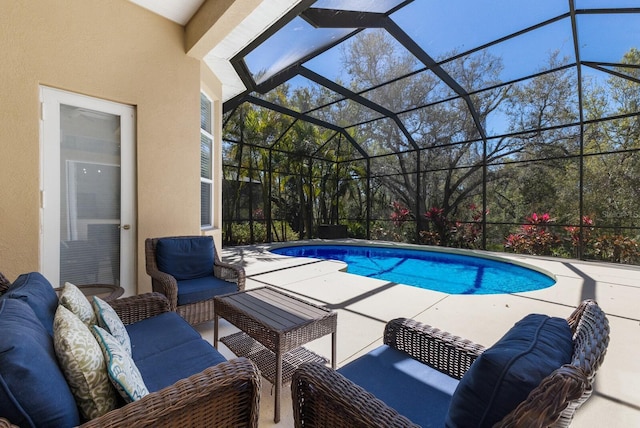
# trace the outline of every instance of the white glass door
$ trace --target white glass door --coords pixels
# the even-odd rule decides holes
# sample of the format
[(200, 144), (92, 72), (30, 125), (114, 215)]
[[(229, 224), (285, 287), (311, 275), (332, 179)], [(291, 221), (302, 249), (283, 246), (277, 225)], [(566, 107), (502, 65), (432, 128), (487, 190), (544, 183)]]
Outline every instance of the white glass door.
[(68, 281), (77, 285), (106, 283), (121, 285), (128, 295), (135, 294), (135, 267), (134, 166), (135, 110), (129, 106), (44, 87), (41, 90), (42, 112), (42, 181), (42, 226), (41, 271), (54, 284), (61, 285)]

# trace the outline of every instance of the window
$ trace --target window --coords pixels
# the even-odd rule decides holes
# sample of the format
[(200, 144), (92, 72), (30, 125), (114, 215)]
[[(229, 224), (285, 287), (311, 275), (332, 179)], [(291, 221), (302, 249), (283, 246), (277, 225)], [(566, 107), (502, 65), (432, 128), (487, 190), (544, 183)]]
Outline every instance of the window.
[(212, 102), (205, 94), (201, 93), (201, 147), (200, 184), (201, 188), (200, 192), (201, 202), (201, 227), (211, 227), (213, 224), (213, 212), (212, 208), (213, 198), (212, 165), (213, 136), (212, 134), (213, 112), (213, 106)]

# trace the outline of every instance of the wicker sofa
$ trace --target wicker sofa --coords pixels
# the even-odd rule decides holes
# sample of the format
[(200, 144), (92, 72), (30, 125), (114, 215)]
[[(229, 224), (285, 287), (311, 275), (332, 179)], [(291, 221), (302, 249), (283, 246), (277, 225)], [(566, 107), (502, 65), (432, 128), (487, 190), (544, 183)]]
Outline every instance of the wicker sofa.
[(150, 392), (138, 400), (128, 403), (120, 399), (117, 408), (91, 420), (82, 417), (53, 348), (53, 318), (58, 306), (58, 296), (45, 278), (37, 272), (20, 275), (9, 288), (5, 285), (0, 302), (0, 426), (69, 426), (96, 427), (100, 426), (121, 427), (169, 426), (174, 427), (219, 426), (257, 426), (261, 380), (258, 369), (249, 360), (241, 358), (228, 361), (180, 316), (170, 310), (168, 300), (158, 292), (117, 299), (109, 303), (125, 326), (131, 341), (132, 357)]
[[(336, 371), (315, 363), (304, 364), (294, 373), (291, 387), (295, 426), (300, 427), (414, 427), (419, 426), (476, 427), (483, 426), (518, 427), (564, 427), (569, 425), (575, 412), (591, 395), (595, 373), (603, 361), (609, 338), (609, 329), (607, 317), (594, 300), (585, 300), (566, 320), (533, 314), (519, 322), (495, 345), (488, 348), (410, 319), (395, 319), (386, 324), (382, 346), (355, 360)], [(555, 331), (549, 334), (542, 331), (553, 322), (553, 328), (567, 329), (568, 345), (561, 343)], [(505, 365), (497, 366), (499, 353), (512, 346), (516, 351), (511, 355), (505, 355)], [(522, 327), (533, 328), (536, 340), (521, 340), (527, 333)], [(555, 354), (562, 354), (565, 364), (553, 363)], [(545, 375), (541, 367), (546, 364), (550, 374)], [(542, 347), (546, 347), (543, 353), (534, 355)]]
[(217, 295), (243, 290), (245, 286), (245, 270), (240, 266), (222, 262), (212, 237), (208, 236), (169, 236), (158, 238), (146, 238), (145, 245), (146, 273), (151, 277), (153, 291), (162, 293), (168, 298), (171, 309), (179, 314), (193, 326), (214, 319), (213, 298)]

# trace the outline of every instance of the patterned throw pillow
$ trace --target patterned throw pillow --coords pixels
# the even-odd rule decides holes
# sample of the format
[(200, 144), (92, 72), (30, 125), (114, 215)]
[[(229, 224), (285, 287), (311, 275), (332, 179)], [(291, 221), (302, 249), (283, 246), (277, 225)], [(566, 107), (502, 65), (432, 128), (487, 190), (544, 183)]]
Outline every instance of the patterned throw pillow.
[(128, 354), (130, 357), (132, 354), (132, 349), (129, 335), (124, 325), (115, 311), (108, 303), (96, 296), (93, 296), (93, 305), (97, 319), (97, 325), (105, 330), (116, 339)]
[(77, 316), (83, 323), (89, 327), (97, 323), (96, 316), (91, 304), (78, 287), (71, 283), (66, 282), (63, 287), (58, 301), (66, 308)]
[(103, 329), (98, 326), (93, 326), (93, 331), (107, 361), (107, 370), (110, 380), (123, 398), (129, 403), (140, 399), (149, 393), (149, 392), (137, 367), (128, 352), (124, 349), (116, 338)]
[(79, 318), (60, 304), (54, 318), (54, 348), (61, 367), (82, 414), (86, 418), (90, 420), (100, 416), (117, 407), (117, 394), (108, 377), (104, 356), (97, 341), (86, 325), (81, 322)]

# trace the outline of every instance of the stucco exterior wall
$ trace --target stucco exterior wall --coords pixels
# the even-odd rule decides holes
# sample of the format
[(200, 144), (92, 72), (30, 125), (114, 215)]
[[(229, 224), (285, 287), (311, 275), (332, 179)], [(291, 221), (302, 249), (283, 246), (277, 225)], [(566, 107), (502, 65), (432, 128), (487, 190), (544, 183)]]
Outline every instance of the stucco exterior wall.
[(136, 267), (139, 293), (152, 289), (144, 265), (144, 241), (146, 237), (180, 234), (199, 234), (199, 161), (199, 124), (200, 60), (185, 55), (183, 27), (124, 0), (9, 1), (3, 1), (0, 17), (0, 224), (0, 270), (13, 280), (18, 274), (39, 269), (40, 209), (39, 84), (136, 106), (137, 114), (137, 223), (134, 230), (137, 235), (137, 254)]

